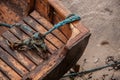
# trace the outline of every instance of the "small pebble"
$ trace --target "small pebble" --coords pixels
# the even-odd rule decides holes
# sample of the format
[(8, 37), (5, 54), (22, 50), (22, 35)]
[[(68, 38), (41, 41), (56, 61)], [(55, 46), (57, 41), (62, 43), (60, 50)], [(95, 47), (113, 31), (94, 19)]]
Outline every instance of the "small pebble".
[(94, 63), (97, 63), (99, 60), (99, 58), (98, 58), (94, 60)]

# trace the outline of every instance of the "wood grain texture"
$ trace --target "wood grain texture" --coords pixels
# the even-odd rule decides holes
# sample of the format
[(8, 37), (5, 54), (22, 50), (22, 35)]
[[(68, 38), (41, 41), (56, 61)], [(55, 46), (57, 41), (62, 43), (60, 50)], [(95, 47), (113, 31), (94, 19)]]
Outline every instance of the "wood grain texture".
[(1, 63), (0, 68), (0, 70), (1, 68), (3, 72), (11, 79), (16, 79), (20, 80), (22, 78), (13, 70), (12, 69), (12, 68), (8, 66), (5, 62), (0, 59), (0, 65)]
[(0, 70), (0, 80), (8, 80), (11, 79), (7, 77), (9, 76), (5, 76), (3, 72), (2, 74), (2, 70)]

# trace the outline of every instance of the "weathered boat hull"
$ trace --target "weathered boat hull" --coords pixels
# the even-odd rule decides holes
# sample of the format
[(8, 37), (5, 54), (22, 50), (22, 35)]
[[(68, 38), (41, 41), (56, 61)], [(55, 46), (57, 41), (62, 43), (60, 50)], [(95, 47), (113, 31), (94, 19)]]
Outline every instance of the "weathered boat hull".
[[(19, 79), (27, 80), (31, 79), (32, 80), (57, 80), (64, 74), (74, 65), (76, 64), (76, 63), (82, 55), (87, 45), (89, 39), (90, 33), (88, 29), (83, 26), (80, 22), (81, 21), (78, 21), (71, 23), (64, 26), (59, 29), (54, 31), (45, 38), (45, 42), (47, 45), (49, 49), (48, 58), (49, 59), (45, 60), (40, 57), (38, 52), (32, 50), (22, 51), (23, 52), (10, 49), (10, 48), (6, 43), (6, 39), (10, 42), (20, 41), (21, 40), (26, 39), (32, 36), (32, 34), (20, 28), (16, 27), (14, 27), (10, 29), (1, 27), (2, 32), (1, 30), (0, 41), (0, 71), (0, 75), (2, 79), (12, 79), (21, 80)], [(0, 4), (2, 8), (0, 10), (0, 14), (1, 14), (0, 18), (0, 22), (5, 22), (11, 24), (18, 23), (26, 25), (31, 28), (34, 32), (39, 32), (43, 34), (51, 28), (53, 27), (53, 25), (63, 20), (72, 13), (67, 9), (57, 0), (24, 0), (26, 1), (20, 0), (15, 0), (16, 2), (13, 0), (9, 1), (6, 5), (6, 0), (2, 0)], [(22, 11), (16, 10), (16, 11), (11, 8), (13, 8), (10, 4), (14, 5), (12, 4), (16, 5), (20, 4), (19, 5), (19, 9), (23, 10)], [(16, 14), (19, 12), (20, 15)], [(8, 7), (10, 8), (8, 11)], [(18, 3), (21, 2), (21, 4)]]

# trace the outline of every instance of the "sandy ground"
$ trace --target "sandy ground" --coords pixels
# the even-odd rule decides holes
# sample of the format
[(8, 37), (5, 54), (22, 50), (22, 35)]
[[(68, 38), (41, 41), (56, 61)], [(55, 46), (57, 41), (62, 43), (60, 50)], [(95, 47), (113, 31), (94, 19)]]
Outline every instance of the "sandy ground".
[[(113, 56), (118, 59), (120, 59), (120, 0), (60, 0), (68, 9), (75, 13), (80, 15), (82, 19), (81, 22), (88, 28), (89, 28), (92, 34), (90, 38), (90, 40), (86, 49), (83, 55), (78, 62), (84, 70), (85, 70), (97, 67), (104, 65), (105, 65), (105, 61), (108, 56)], [(80, 78), (76, 78), (76, 80), (112, 80), (111, 78), (115, 78), (113, 80), (120, 80), (120, 71), (113, 71), (115, 70), (108, 71), (109, 68), (107, 68), (93, 73), (92, 74), (90, 79), (88, 79), (88, 76), (84, 76), (84, 79), (79, 77)], [(106, 75), (104, 79), (103, 76), (105, 75)], [(66, 78), (65, 80), (67, 80)]]

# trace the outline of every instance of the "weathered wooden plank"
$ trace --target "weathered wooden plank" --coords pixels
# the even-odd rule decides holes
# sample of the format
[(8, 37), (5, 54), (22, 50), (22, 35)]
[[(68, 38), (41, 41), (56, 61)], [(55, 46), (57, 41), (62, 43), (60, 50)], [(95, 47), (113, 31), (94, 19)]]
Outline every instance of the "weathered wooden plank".
[[(44, 27), (39, 24), (32, 19), (27, 17), (27, 18), (24, 19), (27, 23), (31, 25), (31, 27), (35, 29), (37, 31), (43, 34), (47, 31)], [(58, 48), (62, 48), (60, 47), (64, 45), (61, 41), (51, 34), (48, 34), (48, 36), (46, 36), (47, 41), (48, 40), (54, 45)], [(29, 22), (28, 23), (28, 21), (29, 21)]]
[(9, 29), (3, 26), (0, 26), (0, 35), (6, 31)]
[[(7, 50), (7, 52), (12, 55), (16, 60), (19, 61), (20, 64), (23, 65), (25, 68), (30, 71), (33, 70), (36, 67), (35, 64), (32, 63), (28, 58), (24, 56), (22, 52), (17, 52), (17, 51), (14, 51), (10, 49), (9, 46), (7, 46), (8, 44), (3, 44), (1, 43), (6, 51)], [(3, 34), (2, 36), (5, 37), (8, 41), (10, 41), (10, 42), (15, 42), (15, 41), (18, 41), (18, 39), (11, 33), (8, 31)], [(1, 41), (3, 41), (3, 39), (1, 38)], [(9, 37), (10, 37), (10, 38)], [(6, 47), (7, 46), (7, 47)]]
[[(22, 53), (34, 63), (34, 64), (39, 65), (39, 64), (41, 61), (40, 57), (37, 57), (39, 56), (35, 53), (32, 53), (32, 55), (30, 51), (25, 51)], [(22, 40), (29, 38), (29, 36), (24, 33), (24, 32), (19, 29), (21, 28), (17, 28), (15, 27), (9, 30), (12, 32), (16, 37), (17, 35), (17, 39), (18, 37), (21, 41)]]
[[(28, 49), (27, 54), (29, 54), (30, 55), (33, 60), (34, 60), (37, 65), (38, 65), (43, 62), (43, 58), (42, 60), (38, 53), (33, 52), (35, 51), (30, 50), (30, 52)], [(36, 65), (36, 67), (37, 67), (37, 66)]]
[(1, 70), (0, 71), (0, 80), (10, 80), (8, 77), (3, 74)]
[(21, 76), (22, 76), (27, 73), (29, 72), (22, 66), (12, 57), (8, 54), (2, 49), (0, 47), (0, 58), (4, 61), (14, 70), (15, 70), (16, 74), (17, 73)]
[[(31, 16), (32, 17), (39, 23), (48, 30), (52, 28), (53, 26), (51, 23), (41, 16), (40, 15), (37, 11), (34, 11), (30, 14)], [(67, 38), (58, 30), (57, 29), (55, 30), (51, 33), (61, 41), (64, 43), (68, 42), (67, 41)]]
[(19, 41), (16, 37), (14, 38), (13, 39), (14, 35), (11, 35), (13, 34), (8, 31), (7, 31), (1, 35), (3, 36), (3, 37), (10, 41), (14, 41), (15, 42)]
[(11, 31), (16, 37), (20, 39), (24, 39), (28, 38), (27, 35), (18, 28), (16, 27), (14, 27), (10, 29), (10, 33)]
[[(21, 30), (25, 33), (30, 37), (34, 34), (33, 33), (37, 32), (31, 28), (32, 30), (32, 32), (29, 31), (21, 28), (19, 29)], [(24, 21), (20, 21), (19, 23), (29, 27), (30, 28), (28, 24), (27, 25)]]
[(11, 79), (21, 80), (20, 79), (22, 78), (13, 70), (4, 62), (0, 59), (0, 68), (2, 71), (3, 72)]

